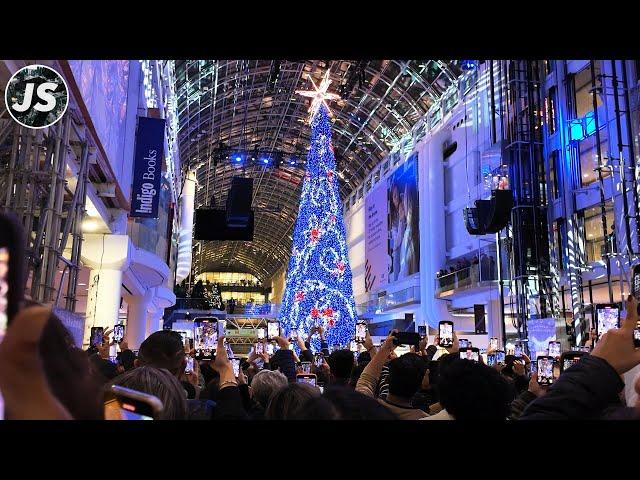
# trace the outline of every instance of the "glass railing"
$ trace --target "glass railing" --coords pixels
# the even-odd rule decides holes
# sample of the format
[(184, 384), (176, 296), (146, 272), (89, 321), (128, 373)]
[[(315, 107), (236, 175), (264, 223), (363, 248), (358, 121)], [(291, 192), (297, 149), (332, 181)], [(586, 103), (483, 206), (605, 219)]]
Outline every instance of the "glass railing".
[(477, 264), (440, 276), (435, 279), (436, 293), (453, 290), (470, 288), (479, 285), (481, 282), (494, 281), (498, 280), (496, 264), (482, 266)]
[(418, 286), (413, 286), (405, 289), (390, 293), (388, 293), (375, 299), (370, 300), (363, 304), (357, 305), (357, 309), (360, 315), (369, 314), (382, 313), (401, 306), (420, 302), (420, 290)]
[[(262, 303), (248, 302), (244, 304), (236, 304), (232, 313), (225, 309), (228, 314), (237, 314), (257, 316), (260, 315), (273, 315), (278, 313), (278, 306), (272, 303)], [(212, 310), (213, 308), (212, 302), (208, 299), (204, 298), (176, 298), (176, 304), (170, 308), (173, 310)]]

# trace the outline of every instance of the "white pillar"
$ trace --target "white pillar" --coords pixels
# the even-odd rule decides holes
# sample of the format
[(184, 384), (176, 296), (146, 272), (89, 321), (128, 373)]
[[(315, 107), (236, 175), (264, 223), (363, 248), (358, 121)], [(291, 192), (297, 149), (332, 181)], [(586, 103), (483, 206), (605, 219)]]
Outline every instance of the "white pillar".
[(113, 327), (118, 317), (121, 299), (122, 273), (128, 266), (129, 239), (126, 235), (98, 234), (85, 234), (82, 255), (82, 262), (91, 268), (88, 295), (83, 342), (84, 347), (89, 345), (91, 327), (102, 327), (106, 330)]
[(91, 327), (103, 327), (105, 331), (108, 329), (112, 329), (118, 317), (121, 297), (122, 272), (120, 270), (108, 269), (90, 270), (90, 286), (88, 296), (86, 315), (84, 339), (83, 343), (88, 346)]
[(162, 329), (162, 318), (163, 310), (158, 308), (147, 313), (146, 330), (145, 338), (157, 331)]
[(130, 296), (126, 297), (128, 306), (127, 327), (127, 331), (126, 335), (128, 344), (131, 349), (135, 350), (139, 349), (140, 345), (146, 337), (147, 319), (148, 310), (151, 305), (151, 296), (147, 294), (143, 296)]

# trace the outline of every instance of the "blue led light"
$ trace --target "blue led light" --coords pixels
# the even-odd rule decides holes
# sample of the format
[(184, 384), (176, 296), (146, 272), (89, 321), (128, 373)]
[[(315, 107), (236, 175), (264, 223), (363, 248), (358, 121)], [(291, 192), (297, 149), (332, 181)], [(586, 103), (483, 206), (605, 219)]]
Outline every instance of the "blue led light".
[(569, 135), (570, 141), (579, 141), (585, 138), (585, 134), (583, 122), (583, 118), (574, 119), (569, 121)]
[(236, 156), (235, 161), (237, 162), (241, 162), (242, 160), (241, 156)]
[[(329, 345), (338, 345), (346, 348), (353, 337), (357, 314), (353, 294), (352, 275), (349, 263), (346, 236), (332, 144), (331, 128), (327, 109), (322, 105), (312, 120), (311, 146), (307, 159), (298, 215), (293, 234), (293, 244), (279, 318), (285, 334), (289, 335), (292, 330), (307, 334), (312, 326), (321, 325), (325, 330), (325, 337)], [(317, 349), (319, 345), (319, 338), (315, 335), (310, 343)]]
[(476, 68), (476, 64), (475, 60), (461, 60), (460, 65), (463, 70), (472, 70)]

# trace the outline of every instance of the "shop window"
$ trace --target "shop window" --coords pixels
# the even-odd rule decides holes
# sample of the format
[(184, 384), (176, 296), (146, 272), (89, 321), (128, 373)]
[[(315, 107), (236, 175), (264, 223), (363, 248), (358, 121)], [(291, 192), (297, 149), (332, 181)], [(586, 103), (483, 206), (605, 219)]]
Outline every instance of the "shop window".
[(600, 165), (606, 165), (601, 168), (602, 178), (608, 178), (611, 174), (611, 169), (606, 166), (608, 159), (608, 149), (609, 145), (607, 129), (600, 129), (600, 151), (602, 158), (599, 158), (598, 152), (596, 134), (592, 135), (584, 139), (579, 142), (579, 149), (581, 177), (582, 186), (588, 186), (598, 181), (598, 172), (594, 169)]
[[(593, 111), (592, 84), (591, 66), (589, 66), (577, 73), (574, 77), (575, 103), (576, 109), (576, 118), (580, 118), (585, 117), (587, 113)], [(596, 85), (599, 85), (598, 76), (600, 75), (600, 71), (598, 62), (594, 62), (595, 68)], [(600, 95), (596, 95), (596, 102), (598, 107), (602, 106), (602, 101)]]
[(556, 106), (556, 89), (557, 88), (553, 87), (548, 90), (548, 94), (545, 98), (545, 118), (547, 126), (548, 133), (551, 134), (555, 133), (557, 127)]
[(602, 224), (601, 209), (599, 205), (588, 208), (583, 211), (586, 258), (587, 263), (598, 261), (602, 260), (607, 252), (612, 253), (616, 250), (615, 245), (615, 235), (612, 234), (614, 223), (614, 214), (612, 201), (608, 200), (605, 204), (605, 213), (608, 233), (604, 233)]

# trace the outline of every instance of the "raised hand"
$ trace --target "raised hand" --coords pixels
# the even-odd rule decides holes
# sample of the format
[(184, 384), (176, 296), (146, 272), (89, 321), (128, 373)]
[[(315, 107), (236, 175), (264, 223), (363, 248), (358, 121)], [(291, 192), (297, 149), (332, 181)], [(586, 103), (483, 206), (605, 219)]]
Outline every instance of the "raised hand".
[(626, 302), (626, 316), (619, 329), (612, 329), (606, 332), (597, 343), (591, 354), (593, 356), (601, 358), (608, 362), (619, 374), (625, 373), (640, 363), (640, 349), (634, 347), (633, 334), (638, 319), (637, 308), (638, 301), (630, 294)]

